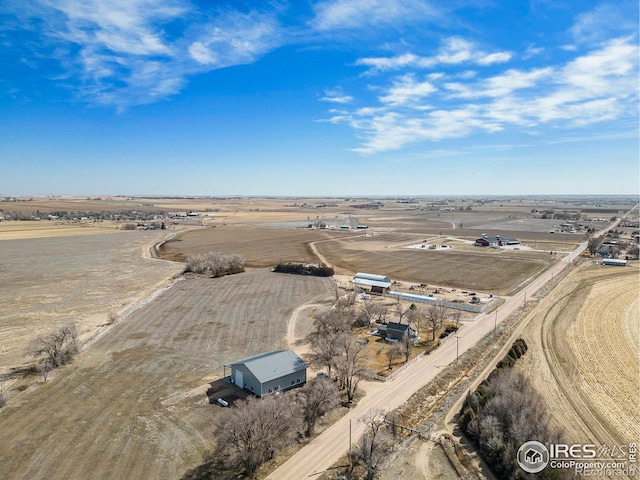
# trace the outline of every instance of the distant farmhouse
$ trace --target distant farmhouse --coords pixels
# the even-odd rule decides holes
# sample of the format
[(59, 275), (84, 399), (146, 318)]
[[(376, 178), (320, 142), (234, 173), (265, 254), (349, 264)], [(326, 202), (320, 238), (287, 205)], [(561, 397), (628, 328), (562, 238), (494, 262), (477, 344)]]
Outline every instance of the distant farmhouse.
[(512, 245), (519, 245), (520, 241), (514, 238), (506, 237), (502, 237), (498, 235), (494, 236), (488, 236), (483, 233), (481, 238), (477, 239), (474, 244), (476, 246), (488, 246), (495, 245), (499, 246)]
[(365, 273), (357, 273), (351, 281), (355, 285), (371, 287), (371, 292), (383, 294), (388, 292), (392, 283), (389, 277), (387, 276), (378, 275)]
[(235, 361), (224, 365), (226, 378), (227, 374), (226, 367), (231, 369), (230, 379), (233, 384), (260, 397), (299, 386), (305, 384), (307, 379), (306, 375), (307, 365), (302, 359), (291, 350), (273, 351)]

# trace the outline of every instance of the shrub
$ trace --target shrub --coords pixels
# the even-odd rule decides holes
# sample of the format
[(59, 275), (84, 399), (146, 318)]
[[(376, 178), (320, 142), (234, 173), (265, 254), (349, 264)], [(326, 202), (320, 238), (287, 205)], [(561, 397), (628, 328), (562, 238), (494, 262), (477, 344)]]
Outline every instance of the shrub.
[(244, 260), (242, 256), (237, 254), (225, 254), (218, 252), (209, 252), (205, 254), (194, 255), (188, 258), (186, 271), (201, 274), (208, 274), (214, 277), (219, 277), (231, 274), (240, 273), (245, 271), (244, 266)]
[(328, 277), (334, 275), (334, 271), (332, 267), (327, 266), (323, 264), (319, 265), (306, 265), (299, 263), (294, 263), (288, 262), (279, 264), (274, 267), (274, 272), (281, 273), (285, 273), (303, 275), (310, 275), (322, 277)]

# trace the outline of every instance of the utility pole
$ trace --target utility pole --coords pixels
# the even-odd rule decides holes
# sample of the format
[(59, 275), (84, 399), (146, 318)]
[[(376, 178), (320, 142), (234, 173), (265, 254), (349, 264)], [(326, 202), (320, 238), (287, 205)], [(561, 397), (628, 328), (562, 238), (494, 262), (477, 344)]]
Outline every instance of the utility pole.
[(352, 427), (351, 429), (352, 423), (352, 419), (350, 419), (349, 422), (349, 461), (350, 473), (353, 469), (352, 460)]
[(459, 351), (459, 338), (460, 338), (457, 334), (456, 337), (456, 363), (458, 363)]

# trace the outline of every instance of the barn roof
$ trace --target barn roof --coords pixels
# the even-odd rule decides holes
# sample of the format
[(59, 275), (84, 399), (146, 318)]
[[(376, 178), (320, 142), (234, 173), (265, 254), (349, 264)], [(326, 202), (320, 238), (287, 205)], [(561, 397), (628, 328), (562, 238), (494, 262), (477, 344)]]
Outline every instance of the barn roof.
[(225, 365), (229, 367), (240, 365), (244, 365), (255, 377), (261, 384), (271, 380), (293, 373), (307, 369), (307, 364), (296, 354), (291, 349), (271, 352), (265, 353), (238, 360)]
[(352, 283), (356, 284), (388, 288), (391, 286), (391, 282), (390, 277), (386, 276), (364, 273), (358, 273), (353, 277)]

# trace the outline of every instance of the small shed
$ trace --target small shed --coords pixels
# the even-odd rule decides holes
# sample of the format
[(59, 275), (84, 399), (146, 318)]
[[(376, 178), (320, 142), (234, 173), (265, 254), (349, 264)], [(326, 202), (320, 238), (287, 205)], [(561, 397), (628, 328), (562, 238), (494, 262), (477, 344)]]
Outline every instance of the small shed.
[(371, 287), (371, 292), (376, 293), (385, 293), (389, 291), (392, 282), (388, 276), (377, 275), (373, 274), (363, 273), (357, 273), (351, 281), (354, 285), (367, 286)]
[(225, 377), (227, 376), (226, 368), (231, 368), (230, 382), (260, 397), (306, 384), (306, 378), (307, 364), (296, 354), (291, 349), (272, 352), (264, 353), (225, 364)]

